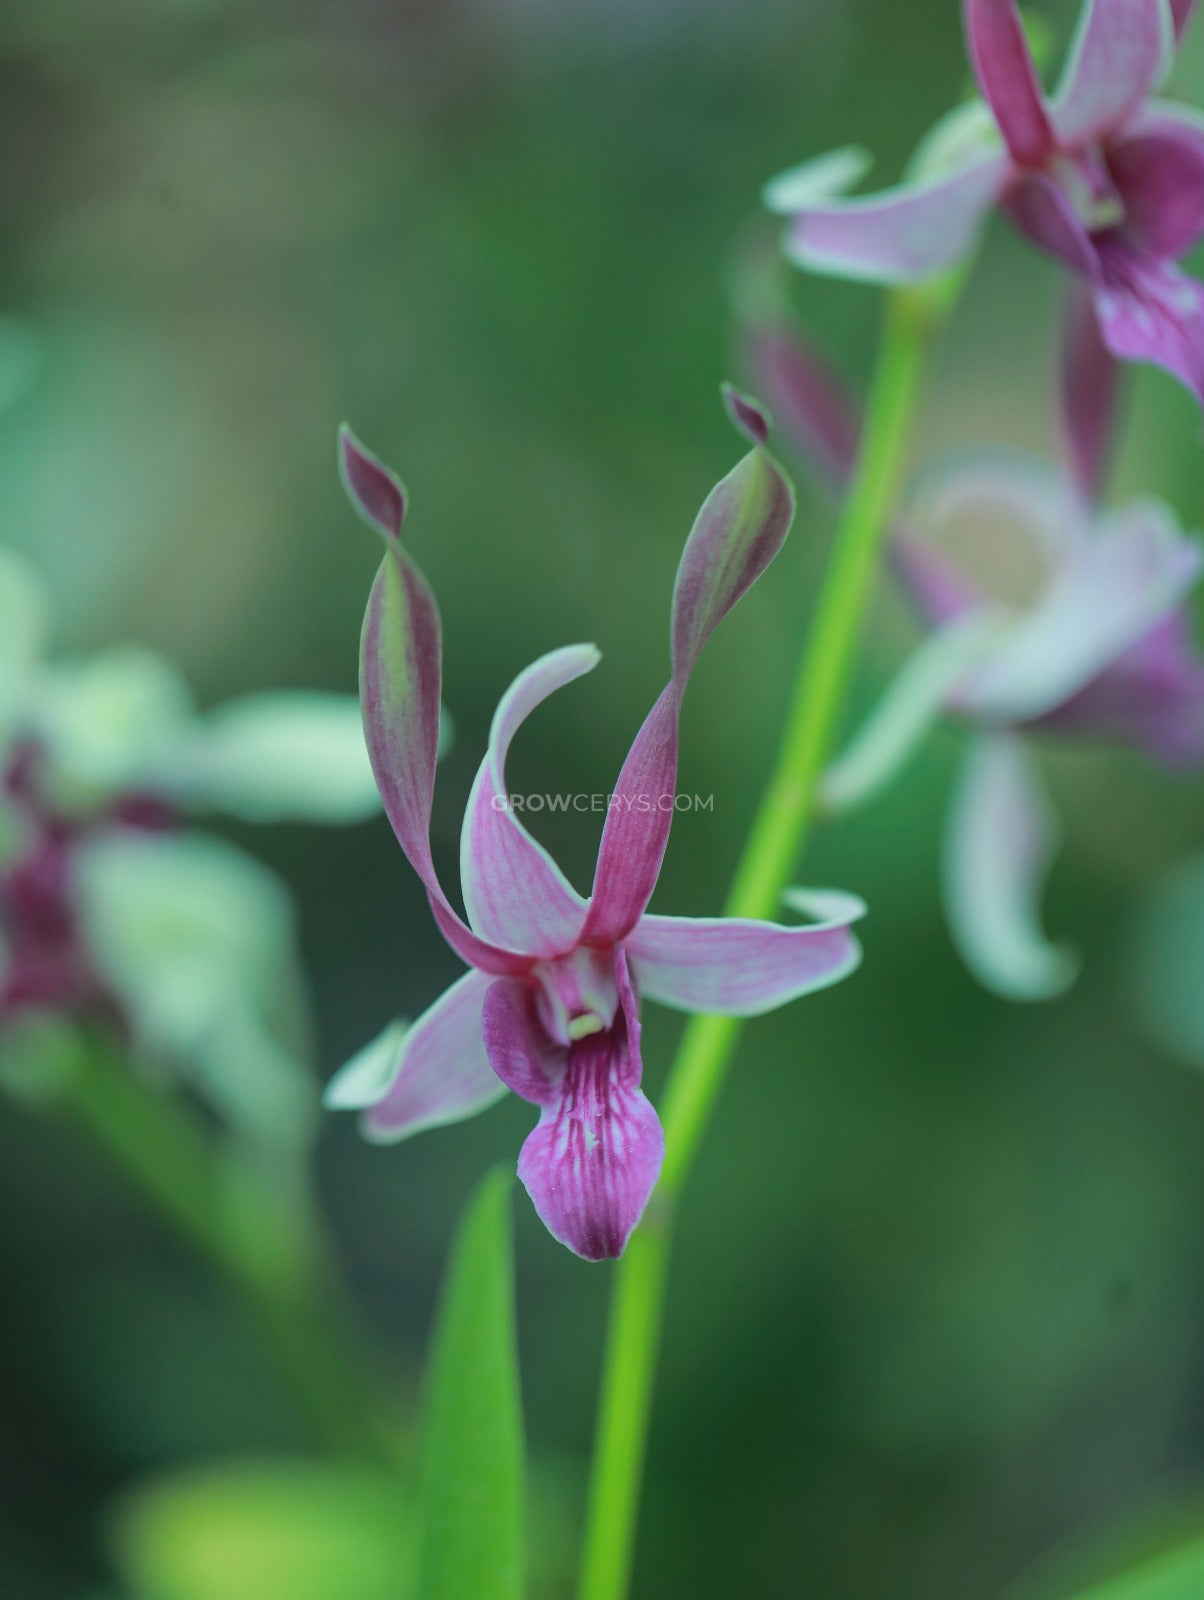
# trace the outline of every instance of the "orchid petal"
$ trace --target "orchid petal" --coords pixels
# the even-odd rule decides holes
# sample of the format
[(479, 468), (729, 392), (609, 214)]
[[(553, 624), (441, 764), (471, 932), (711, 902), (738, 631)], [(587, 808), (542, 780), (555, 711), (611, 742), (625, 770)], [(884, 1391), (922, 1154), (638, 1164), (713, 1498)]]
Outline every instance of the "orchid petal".
[(671, 628), (673, 675), (638, 733), (619, 776), (600, 845), (590, 908), (581, 939), (588, 944), (616, 944), (640, 918), (655, 885), (669, 834), (676, 783), (679, 715), (689, 676), (710, 634), (772, 561), (786, 537), (793, 514), (793, 493), (790, 483), (764, 445), (769, 423), (754, 403), (730, 391), (725, 396), (732, 419), (755, 446), (709, 494), (686, 541), (675, 581)]
[(992, 611), (972, 611), (931, 634), (904, 665), (872, 715), (842, 755), (824, 772), (819, 789), (820, 801), (828, 811), (846, 811), (875, 797), (900, 771), (946, 707), (956, 687), (989, 650), (999, 631), (999, 618)]
[(505, 761), (512, 738), (530, 713), (556, 690), (591, 670), (601, 657), (593, 645), (564, 647), (541, 658), (519, 676), (504, 695), (493, 718), (488, 752), (480, 768), (466, 809), (461, 844), (461, 867), (464, 900), (471, 926), (488, 940), (536, 956), (551, 956), (573, 947), (585, 919), (586, 903), (575, 891), (543, 847), (536, 842), (510, 809), (505, 776)]
[(385, 1096), (394, 1078), (403, 1041), (410, 1025), (406, 1019), (395, 1019), (341, 1067), (327, 1085), (322, 1097), (324, 1108), (331, 1110), (362, 1110), (374, 1105)]
[[(398, 1142), (422, 1130), (461, 1121), (487, 1108), (505, 1093), (505, 1087), (493, 1072), (484, 1046), (482, 1011), (492, 980), (486, 975), (472, 970), (460, 978), (399, 1037), (389, 1031), (351, 1061), (326, 1089), (327, 1106), (353, 1106), (373, 1095), (362, 1119), (362, 1133), (374, 1143)], [(390, 1044), (394, 1047), (391, 1064), (385, 1058)]]
[(958, 694), (959, 707), (980, 716), (1018, 722), (1040, 718), (1068, 700), (1127, 650), (1182, 598), (1197, 579), (1201, 569), (1201, 552), (1182, 536), (1165, 506), (1151, 501), (1137, 503), (1107, 520), (1055, 576), (1044, 596), (1009, 628), (992, 660), (965, 682)]
[(1063, 428), (1070, 465), (1082, 495), (1090, 505), (1098, 502), (1109, 459), (1118, 382), (1117, 362), (1103, 343), (1090, 290), (1078, 281), (1071, 285), (1065, 324), (1061, 380)]
[(1061, 145), (1076, 146), (1095, 140), (1115, 127), (1148, 96), (1170, 69), (1174, 50), (1174, 24), (1168, 0), (1086, 0), (1059, 88), (1050, 107), (1050, 118)]
[(1190, 109), (1162, 103), (1151, 103), (1108, 143), (1108, 170), (1124, 204), (1124, 230), (1126, 238), (1140, 251), (1160, 260), (1177, 260), (1193, 247), (1204, 233), (1204, 118)]
[(1075, 272), (1091, 277), (1097, 269), (1096, 251), (1091, 238), (1060, 185), (1045, 172), (1027, 172), (1010, 184), (1001, 196), (1000, 207), (1016, 227), (1042, 249), (1053, 255)]
[(963, 11), (968, 49), (978, 83), (993, 112), (1012, 157), (1021, 165), (1038, 165), (1052, 148), (1053, 137), (1044, 106), (1042, 91), (1017, 6), (1010, 0), (964, 0)]
[(1041, 720), (1041, 726), (1057, 731), (1130, 742), (1170, 767), (1197, 764), (1204, 755), (1204, 663), (1190, 643), (1187, 612), (1181, 607), (1173, 610), (1077, 694)]
[(344, 428), (340, 434), (340, 463), (347, 492), (364, 518), (385, 539), (386, 553), (370, 594), (361, 641), (361, 697), (367, 746), (383, 805), (404, 852), (423, 883), (434, 915), (446, 939), (464, 960), (484, 971), (500, 975), (524, 970), (529, 963), (521, 956), (499, 949), (476, 936), (453, 910), (437, 878), (431, 854), (429, 834), (440, 732), (441, 624), (433, 593), (399, 540), (406, 504), (404, 489), (391, 473)]
[(784, 242), (785, 253), (796, 265), (819, 273), (876, 283), (897, 284), (925, 279), (956, 264), (972, 247), (982, 220), (996, 198), (1006, 173), (1006, 158), (990, 154), (972, 159), (948, 173), (929, 181), (905, 183), (876, 195), (808, 204), (794, 214)]
[(1197, 0), (1170, 0), (1176, 40), (1180, 39), (1189, 21)]
[(1029, 539), (1036, 553), (1048, 561), (1064, 561), (1090, 540), (1090, 523), (1087, 511), (1060, 473), (1038, 461), (1004, 455), (974, 456), (926, 474), (914, 499), (914, 515), (926, 528), (936, 528), (987, 513), (1012, 519)]
[(541, 1106), (540, 1120), (522, 1147), (517, 1170), (541, 1218), (553, 1236), (584, 1259), (595, 1260), (619, 1256), (645, 1208), (664, 1159), (664, 1136), (656, 1113), (640, 1089), (639, 1020), (623, 951), (617, 951), (615, 972), (622, 1008), (611, 1028), (575, 1042), (568, 1048), (555, 1094)]
[(639, 992), (664, 1005), (685, 1011), (740, 1016), (760, 1015), (807, 994), (831, 986), (854, 971), (861, 962), (861, 947), (849, 930), (850, 924), (865, 914), (865, 905), (857, 897), (835, 892), (786, 891), (787, 904), (819, 919), (807, 926), (787, 926), (771, 922), (729, 918), (688, 918), (645, 915), (624, 944)]
[(365, 744), (360, 704), (353, 696), (303, 691), (276, 691), (245, 697), (218, 708), (204, 723), (165, 751), (161, 773), (162, 787), (174, 796), (250, 821), (314, 820), (326, 822), (356, 821), (378, 812), (380, 800)]
[(927, 541), (903, 528), (895, 533), (888, 549), (890, 564), (920, 616), (932, 626), (949, 623), (984, 604), (983, 594), (946, 556)]
[(766, 183), (762, 191), (763, 204), (772, 213), (787, 216), (814, 203), (843, 193), (857, 185), (872, 166), (872, 159), (864, 149), (849, 145), (803, 163), (780, 174)]
[(1068, 986), (1077, 972), (1077, 959), (1068, 949), (1050, 944), (1038, 926), (1037, 895), (1057, 845), (1056, 824), (1030, 756), (1014, 737), (997, 735), (977, 740), (971, 749), (955, 795), (944, 851), (943, 892), (951, 933), (966, 964), (981, 983), (1009, 1000), (1038, 1000), (1054, 997)]
[(1204, 288), (1171, 265), (1138, 257), (1122, 244), (1105, 241), (1098, 247), (1103, 277), (1095, 285), (1095, 303), (1103, 340), (1113, 354), (1123, 359), (1148, 362), (1166, 369), (1204, 403)]
[(750, 366), (778, 421), (794, 444), (819, 468), (832, 485), (843, 488), (852, 472), (858, 448), (860, 421), (857, 409), (839, 381), (784, 319), (750, 325), (745, 336)]

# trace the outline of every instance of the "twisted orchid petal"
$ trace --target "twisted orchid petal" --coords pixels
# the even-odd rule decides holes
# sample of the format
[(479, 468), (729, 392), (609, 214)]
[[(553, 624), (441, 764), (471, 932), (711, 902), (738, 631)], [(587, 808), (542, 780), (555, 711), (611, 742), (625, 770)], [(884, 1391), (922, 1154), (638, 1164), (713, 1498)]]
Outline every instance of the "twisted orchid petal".
[(638, 733), (619, 776), (601, 840), (590, 907), (581, 939), (589, 945), (616, 944), (638, 922), (658, 877), (673, 815), (680, 709), (689, 676), (711, 632), (767, 567), (786, 537), (793, 514), (793, 490), (764, 444), (769, 422), (754, 404), (730, 392), (726, 397), (731, 417), (754, 447), (707, 497), (686, 543), (675, 581), (671, 629), (673, 674)]
[(340, 434), (340, 463), (348, 494), (367, 522), (385, 538), (386, 552), (370, 595), (361, 642), (361, 698), (368, 751), (385, 810), (405, 854), (423, 882), (434, 915), (446, 939), (463, 959), (482, 970), (499, 974), (526, 970), (530, 962), (515, 953), (497, 948), (475, 935), (455, 912), (440, 885), (431, 856), (429, 836), (440, 728), (441, 630), (438, 609), (429, 587), (398, 538), (406, 507), (404, 488), (344, 427)]
[(1038, 165), (1052, 148), (1053, 136), (1044, 107), (1041, 87), (1017, 7), (1012, 0), (964, 0), (964, 23), (970, 57), (984, 97), (991, 108), (1013, 159), (1023, 165)]

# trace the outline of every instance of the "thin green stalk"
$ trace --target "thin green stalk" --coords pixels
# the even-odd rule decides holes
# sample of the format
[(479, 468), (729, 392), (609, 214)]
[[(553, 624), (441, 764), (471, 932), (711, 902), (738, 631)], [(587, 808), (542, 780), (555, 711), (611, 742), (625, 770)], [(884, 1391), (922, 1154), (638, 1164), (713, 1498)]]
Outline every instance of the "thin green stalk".
[(365, 1377), (366, 1358), (338, 1306), (333, 1271), (313, 1218), (246, 1158), (216, 1145), (183, 1107), (153, 1090), (107, 1045), (94, 1038), (81, 1042), (63, 1086), (62, 1109), (228, 1282), (250, 1311), (275, 1362), (321, 1440), (336, 1451), (381, 1465), (399, 1465), (399, 1442), (377, 1392)]
[[(885, 332), (869, 400), (858, 463), (844, 503), (814, 620), (799, 665), (776, 765), (759, 807), (725, 910), (728, 916), (761, 918), (775, 916), (814, 817), (817, 784), (826, 762), (844, 699), (884, 531), (890, 516), (926, 348), (939, 305), (932, 297), (900, 291), (888, 299)], [(605, 1355), (578, 1600), (624, 1600), (628, 1589), (676, 1199), (691, 1168), (741, 1030), (739, 1019), (698, 1015), (687, 1025), (662, 1103), (667, 1153), (656, 1198), (618, 1265)]]

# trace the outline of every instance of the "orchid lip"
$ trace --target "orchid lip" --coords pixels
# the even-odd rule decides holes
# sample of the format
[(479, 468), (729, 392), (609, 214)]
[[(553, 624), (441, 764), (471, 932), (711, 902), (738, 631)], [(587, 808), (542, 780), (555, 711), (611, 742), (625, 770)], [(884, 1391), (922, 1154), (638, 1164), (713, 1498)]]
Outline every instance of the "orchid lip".
[(1124, 221), (1126, 213), (1123, 201), (1110, 180), (1099, 150), (1092, 148), (1078, 153), (1060, 152), (1053, 154), (1046, 165), (1047, 173), (1058, 185), (1079, 220), (1090, 233), (1118, 226)]

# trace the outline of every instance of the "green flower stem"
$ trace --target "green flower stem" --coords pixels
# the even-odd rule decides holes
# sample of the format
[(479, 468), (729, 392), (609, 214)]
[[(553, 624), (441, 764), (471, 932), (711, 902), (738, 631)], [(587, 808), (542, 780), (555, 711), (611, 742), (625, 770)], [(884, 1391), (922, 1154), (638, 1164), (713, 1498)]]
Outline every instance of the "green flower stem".
[[(900, 291), (888, 299), (885, 331), (867, 411), (859, 459), (841, 515), (823, 588), (798, 671), (776, 766), (761, 802), (724, 912), (731, 917), (775, 917), (814, 818), (817, 783), (826, 764), (843, 703), (884, 532), (890, 515), (927, 344), (951, 296)], [(676, 1201), (691, 1168), (743, 1025), (731, 1017), (697, 1016), (686, 1027), (662, 1103), (667, 1157), (653, 1203), (618, 1264), (605, 1357), (578, 1600), (621, 1600), (627, 1595)]]
[(316, 1222), (294, 1189), (206, 1135), (183, 1105), (155, 1091), (106, 1043), (94, 1037), (80, 1041), (61, 1088), (60, 1107), (224, 1278), (252, 1313), (266, 1346), (318, 1436), (329, 1448), (381, 1466), (402, 1465), (400, 1434), (366, 1373), (365, 1354), (344, 1318), (329, 1257)]

